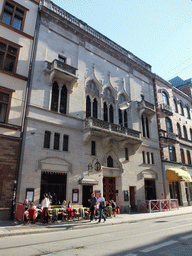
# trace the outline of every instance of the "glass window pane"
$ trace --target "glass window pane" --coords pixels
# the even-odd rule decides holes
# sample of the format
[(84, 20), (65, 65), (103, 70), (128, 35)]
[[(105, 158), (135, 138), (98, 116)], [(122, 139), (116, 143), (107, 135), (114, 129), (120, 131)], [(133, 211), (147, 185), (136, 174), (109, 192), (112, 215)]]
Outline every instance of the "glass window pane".
[(24, 16), (24, 11), (18, 8), (17, 7), (15, 13), (16, 13), (21, 16)]
[(4, 67), (5, 70), (12, 72), (14, 71), (15, 59), (15, 57), (11, 56), (7, 54), (7, 55)]
[(0, 103), (0, 122), (5, 122), (6, 115), (7, 111), (7, 107), (9, 107), (5, 104)]
[(6, 44), (0, 43), (0, 50), (1, 48), (4, 52), (6, 49)]
[(0, 52), (0, 69), (2, 69), (3, 65), (4, 53)]
[(15, 55), (17, 54), (17, 49), (10, 46), (8, 48), (8, 52)]
[(5, 8), (10, 10), (13, 11), (14, 10), (14, 6), (7, 2), (6, 1)]
[(14, 28), (18, 29), (19, 31), (21, 29), (22, 21), (23, 19), (15, 15), (15, 16), (13, 20), (13, 24), (12, 24)]
[(10, 12), (6, 11), (4, 11), (2, 19), (2, 23), (3, 22), (9, 25), (11, 24), (11, 22), (12, 14)]
[(0, 101), (6, 103), (10, 102), (9, 101), (9, 94), (7, 94), (0, 92)]

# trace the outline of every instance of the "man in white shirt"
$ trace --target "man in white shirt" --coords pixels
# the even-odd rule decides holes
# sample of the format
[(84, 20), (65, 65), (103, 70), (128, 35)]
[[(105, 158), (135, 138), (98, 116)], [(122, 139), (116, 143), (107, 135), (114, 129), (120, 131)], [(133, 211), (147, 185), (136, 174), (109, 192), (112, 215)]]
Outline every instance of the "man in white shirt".
[(98, 223), (102, 222), (101, 221), (101, 218), (103, 218), (105, 223), (106, 219), (106, 218), (103, 212), (103, 210), (105, 206), (105, 201), (104, 196), (103, 198), (100, 192), (99, 197), (97, 201), (97, 204), (99, 204), (99, 210), (100, 214)]
[(41, 216), (41, 220), (45, 221), (44, 222), (44, 223), (48, 223), (48, 208), (50, 204), (48, 197), (48, 194), (45, 194), (43, 195), (44, 199), (42, 200), (42, 204), (43, 210)]

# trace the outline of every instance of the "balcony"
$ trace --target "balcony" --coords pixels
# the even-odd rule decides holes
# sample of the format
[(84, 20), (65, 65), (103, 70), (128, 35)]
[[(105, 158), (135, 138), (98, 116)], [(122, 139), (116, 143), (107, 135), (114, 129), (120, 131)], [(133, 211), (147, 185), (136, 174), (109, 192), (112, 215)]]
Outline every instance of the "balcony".
[(177, 135), (174, 133), (163, 130), (160, 130), (160, 138), (166, 140), (168, 142), (172, 143), (173, 144), (177, 143)]
[(72, 85), (74, 85), (77, 81), (78, 77), (76, 75), (76, 71), (77, 69), (60, 61), (55, 59), (51, 62), (45, 61), (45, 71), (50, 74), (50, 82), (52, 82), (54, 78), (58, 78), (64, 80), (68, 82)]
[(156, 111), (155, 113), (155, 105), (154, 105), (151, 103), (144, 100), (143, 100), (139, 102), (138, 103), (138, 111), (142, 112), (141, 113), (141, 114), (145, 114), (144, 113), (149, 116), (151, 116), (155, 115)]
[(119, 125), (100, 120), (95, 118), (90, 117), (86, 119), (84, 129), (84, 135), (83, 133), (85, 143), (93, 136), (98, 136), (102, 138), (103, 140), (103, 144), (112, 140), (112, 141), (116, 141), (124, 144), (127, 143), (135, 145), (133, 144), (139, 144), (143, 141), (140, 138), (140, 132), (129, 128), (123, 127)]
[(169, 105), (163, 104), (161, 104), (161, 109), (164, 113), (169, 115), (173, 115), (172, 109)]

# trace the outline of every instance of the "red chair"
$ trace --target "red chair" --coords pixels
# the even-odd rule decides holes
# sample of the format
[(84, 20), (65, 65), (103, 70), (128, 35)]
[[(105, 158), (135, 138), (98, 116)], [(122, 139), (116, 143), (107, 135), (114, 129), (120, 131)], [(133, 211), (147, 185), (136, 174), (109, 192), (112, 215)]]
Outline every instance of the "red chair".
[(73, 218), (73, 208), (69, 207), (67, 210), (68, 214), (68, 218), (69, 220), (72, 216)]
[(35, 223), (36, 217), (36, 209), (31, 208), (27, 211), (29, 211), (29, 216), (28, 214), (29, 221)]

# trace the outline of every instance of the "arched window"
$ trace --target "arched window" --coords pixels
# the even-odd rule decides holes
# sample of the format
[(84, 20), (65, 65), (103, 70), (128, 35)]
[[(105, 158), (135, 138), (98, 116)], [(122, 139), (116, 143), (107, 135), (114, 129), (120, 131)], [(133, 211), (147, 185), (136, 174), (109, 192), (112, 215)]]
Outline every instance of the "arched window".
[(127, 110), (124, 110), (124, 127), (128, 127), (127, 113)]
[(97, 114), (98, 110), (96, 109), (98, 109), (97, 104), (98, 106), (97, 102), (96, 97), (93, 102), (93, 117), (96, 118), (97, 118)]
[(123, 110), (119, 109), (119, 124), (122, 125), (123, 125), (123, 120), (122, 111)]
[(177, 133), (179, 137), (182, 137), (180, 124), (178, 122), (177, 124)]
[(51, 105), (51, 109), (52, 111), (56, 111), (57, 113), (58, 109), (58, 105), (59, 93), (59, 87), (57, 82), (54, 82), (52, 88), (52, 96)]
[(113, 159), (110, 155), (107, 159), (107, 167), (113, 167)]
[(189, 151), (187, 149), (187, 157), (188, 165), (191, 165), (191, 155)]
[(192, 142), (192, 129), (190, 129), (190, 139)]
[(162, 94), (163, 104), (168, 105), (169, 105), (169, 101), (168, 96), (163, 90)]
[(188, 119), (191, 119), (189, 106), (186, 106), (187, 116)]
[(66, 114), (67, 108), (67, 89), (65, 85), (63, 85), (61, 92), (60, 108), (60, 113)]
[(103, 117), (104, 121), (108, 121), (108, 108), (106, 102), (104, 102), (103, 109), (104, 110), (103, 113)]
[(168, 132), (172, 132), (172, 124), (171, 120), (167, 117), (165, 118), (166, 126), (166, 131)]
[(168, 146), (169, 151), (169, 155), (170, 161), (176, 161), (176, 157), (175, 148), (174, 146)]
[(186, 127), (184, 126), (183, 125), (183, 130), (184, 138), (187, 139), (188, 139)]
[(184, 151), (183, 149), (180, 149), (181, 158), (181, 162), (184, 164), (185, 164), (185, 160)]
[(147, 117), (143, 116), (141, 117), (142, 125), (142, 131), (143, 137), (145, 137), (150, 138), (149, 129), (149, 122)]
[(91, 103), (90, 98), (88, 95), (86, 98), (86, 117), (90, 117), (91, 115)]
[(113, 111), (113, 107), (114, 106), (110, 105), (109, 112), (110, 123), (114, 123)]
[(180, 109), (180, 114), (184, 116), (183, 106), (181, 102), (179, 103)]
[(174, 104), (174, 109), (177, 114), (178, 112), (178, 108), (177, 104), (176, 99), (173, 100)]

